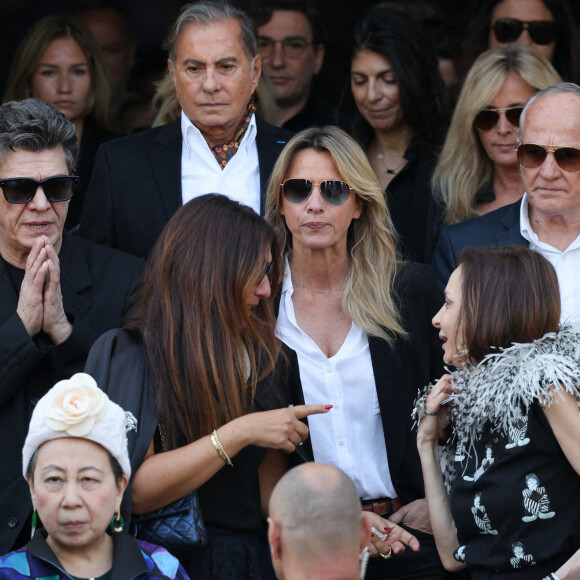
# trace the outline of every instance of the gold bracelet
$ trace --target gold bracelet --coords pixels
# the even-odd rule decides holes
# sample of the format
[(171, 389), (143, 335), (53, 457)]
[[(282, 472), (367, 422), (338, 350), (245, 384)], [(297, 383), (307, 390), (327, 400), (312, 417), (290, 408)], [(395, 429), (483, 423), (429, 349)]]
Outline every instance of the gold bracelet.
[(214, 430), (211, 434), (210, 439), (216, 450), (221, 459), (228, 465), (232, 468), (234, 466), (230, 458), (224, 449), (219, 439), (217, 434), (217, 430)]

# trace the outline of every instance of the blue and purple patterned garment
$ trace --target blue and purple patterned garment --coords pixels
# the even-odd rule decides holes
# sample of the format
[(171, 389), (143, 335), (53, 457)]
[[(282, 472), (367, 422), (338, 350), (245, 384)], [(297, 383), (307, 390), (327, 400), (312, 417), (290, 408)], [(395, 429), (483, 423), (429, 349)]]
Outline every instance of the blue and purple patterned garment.
[[(135, 539), (125, 534), (114, 534), (113, 564), (111, 580), (190, 580), (179, 561), (164, 548)], [(0, 580), (70, 580), (71, 576), (65, 572), (60, 563), (46, 542), (41, 533), (37, 533), (33, 539), (24, 547), (0, 557)]]

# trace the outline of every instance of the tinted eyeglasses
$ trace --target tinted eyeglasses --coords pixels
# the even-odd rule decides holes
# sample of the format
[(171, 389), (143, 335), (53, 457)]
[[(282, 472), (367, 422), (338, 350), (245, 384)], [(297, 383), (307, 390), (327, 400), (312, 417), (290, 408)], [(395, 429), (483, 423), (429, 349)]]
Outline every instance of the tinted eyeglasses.
[[(314, 184), (310, 179), (292, 178), (286, 180), (280, 185), (285, 198), (292, 203), (302, 203), (311, 195)], [(346, 182), (338, 180), (326, 180), (318, 184), (323, 197), (330, 205), (339, 206), (343, 204), (348, 200), (350, 193), (350, 187)]]
[(260, 283), (266, 276), (270, 281), (270, 277), (272, 273), (274, 265), (274, 260), (265, 263), (260, 279)]
[(565, 147), (550, 149), (540, 145), (532, 144), (519, 144), (516, 148), (519, 162), (523, 167), (530, 168), (535, 168), (540, 166), (545, 160), (548, 153), (553, 153), (556, 162), (561, 169), (570, 172), (575, 172), (580, 170), (580, 149), (569, 147)]
[(527, 29), (531, 39), (536, 44), (541, 45), (545, 45), (549, 44), (555, 40), (557, 31), (557, 24), (553, 21), (544, 21), (540, 20), (532, 21), (523, 21), (511, 18), (503, 18), (496, 21), (492, 27), (496, 38), (498, 42), (505, 43), (515, 42), (520, 36), (523, 30)]
[(313, 42), (307, 42), (303, 37), (288, 37), (281, 40), (275, 40), (269, 37), (259, 36), (258, 39), (258, 49), (263, 59), (267, 59), (271, 57), (274, 51), (276, 43), (280, 43), (282, 48), (282, 52), (285, 57), (291, 59), (296, 59), (300, 58), (305, 54), (307, 47), (313, 45)]
[(49, 177), (41, 181), (30, 178), (9, 178), (0, 180), (0, 187), (2, 188), (6, 201), (13, 204), (26, 204), (33, 200), (39, 185), (41, 185), (48, 202), (63, 202), (71, 199), (79, 182), (79, 176), (63, 175)]
[(473, 124), (475, 128), (484, 131), (490, 130), (497, 125), (500, 117), (500, 113), (505, 113), (507, 120), (515, 127), (519, 127), (519, 122), (523, 107), (510, 107), (506, 108), (499, 108), (485, 109), (479, 112), (474, 119)]

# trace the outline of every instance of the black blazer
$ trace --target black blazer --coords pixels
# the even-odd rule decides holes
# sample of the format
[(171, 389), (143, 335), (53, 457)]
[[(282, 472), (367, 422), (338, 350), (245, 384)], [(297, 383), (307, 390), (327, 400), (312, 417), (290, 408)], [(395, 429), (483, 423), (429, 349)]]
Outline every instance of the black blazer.
[[(104, 143), (99, 149), (85, 200), (78, 232), (82, 237), (146, 258), (166, 223), (182, 204), (181, 179), (181, 159), (182, 145), (181, 120), (178, 119), (170, 124), (140, 132)], [(257, 126), (256, 142), (258, 151), (261, 189), (261, 207), (264, 214), (267, 182), (279, 154), (292, 134), (288, 131), (271, 125), (256, 116)]]
[(132, 256), (65, 234), (59, 258), (61, 273), (61, 287), (65, 312), (73, 324), (73, 331), (69, 338), (56, 347), (46, 337), (38, 336), (33, 339), (29, 336), (16, 312), (18, 296), (4, 260), (0, 258), (0, 373), (0, 438), (2, 442), (0, 480), (0, 553), (4, 554), (11, 550), (31, 511), (31, 502), (27, 484), (22, 475), (22, 449), (34, 405), (56, 382), (82, 371), (90, 348), (95, 340), (105, 331), (118, 325), (122, 316), (126, 311), (126, 303), (134, 283), (144, 268), (143, 261)]
[[(368, 338), (387, 451), (390, 474), (399, 498), (405, 503), (424, 497), (423, 479), (411, 414), (419, 390), (443, 374), (443, 353), (437, 331), (430, 322), (432, 318), (442, 305), (444, 299), (428, 266), (408, 263), (401, 268), (395, 283), (402, 323), (408, 334), (406, 338), (398, 338), (391, 347), (382, 339)], [(301, 460), (313, 460), (311, 441), (309, 437), (293, 456), (296, 463)], [(304, 396), (300, 387), (293, 391), (294, 404), (304, 404)], [(301, 385), (297, 381), (294, 386)]]
[(439, 283), (443, 289), (452, 273), (457, 266), (457, 259), (462, 250), (467, 247), (482, 247), (529, 245), (520, 232), (520, 209), (522, 201), (520, 200), (512, 204), (500, 208), (487, 214), (444, 228), (441, 233), (431, 263)]

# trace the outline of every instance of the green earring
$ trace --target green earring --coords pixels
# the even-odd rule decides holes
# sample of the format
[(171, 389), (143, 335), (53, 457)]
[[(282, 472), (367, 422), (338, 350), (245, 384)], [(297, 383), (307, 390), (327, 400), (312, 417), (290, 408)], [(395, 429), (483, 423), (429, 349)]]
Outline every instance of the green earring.
[(37, 510), (36, 512), (36, 507), (33, 503), (33, 511), (31, 521), (32, 528), (31, 531), (31, 540), (34, 536), (35, 532), (38, 521)]
[(116, 510), (118, 511), (114, 514), (109, 527), (112, 532), (117, 533), (122, 532), (124, 527), (124, 520), (120, 513), (120, 510)]

